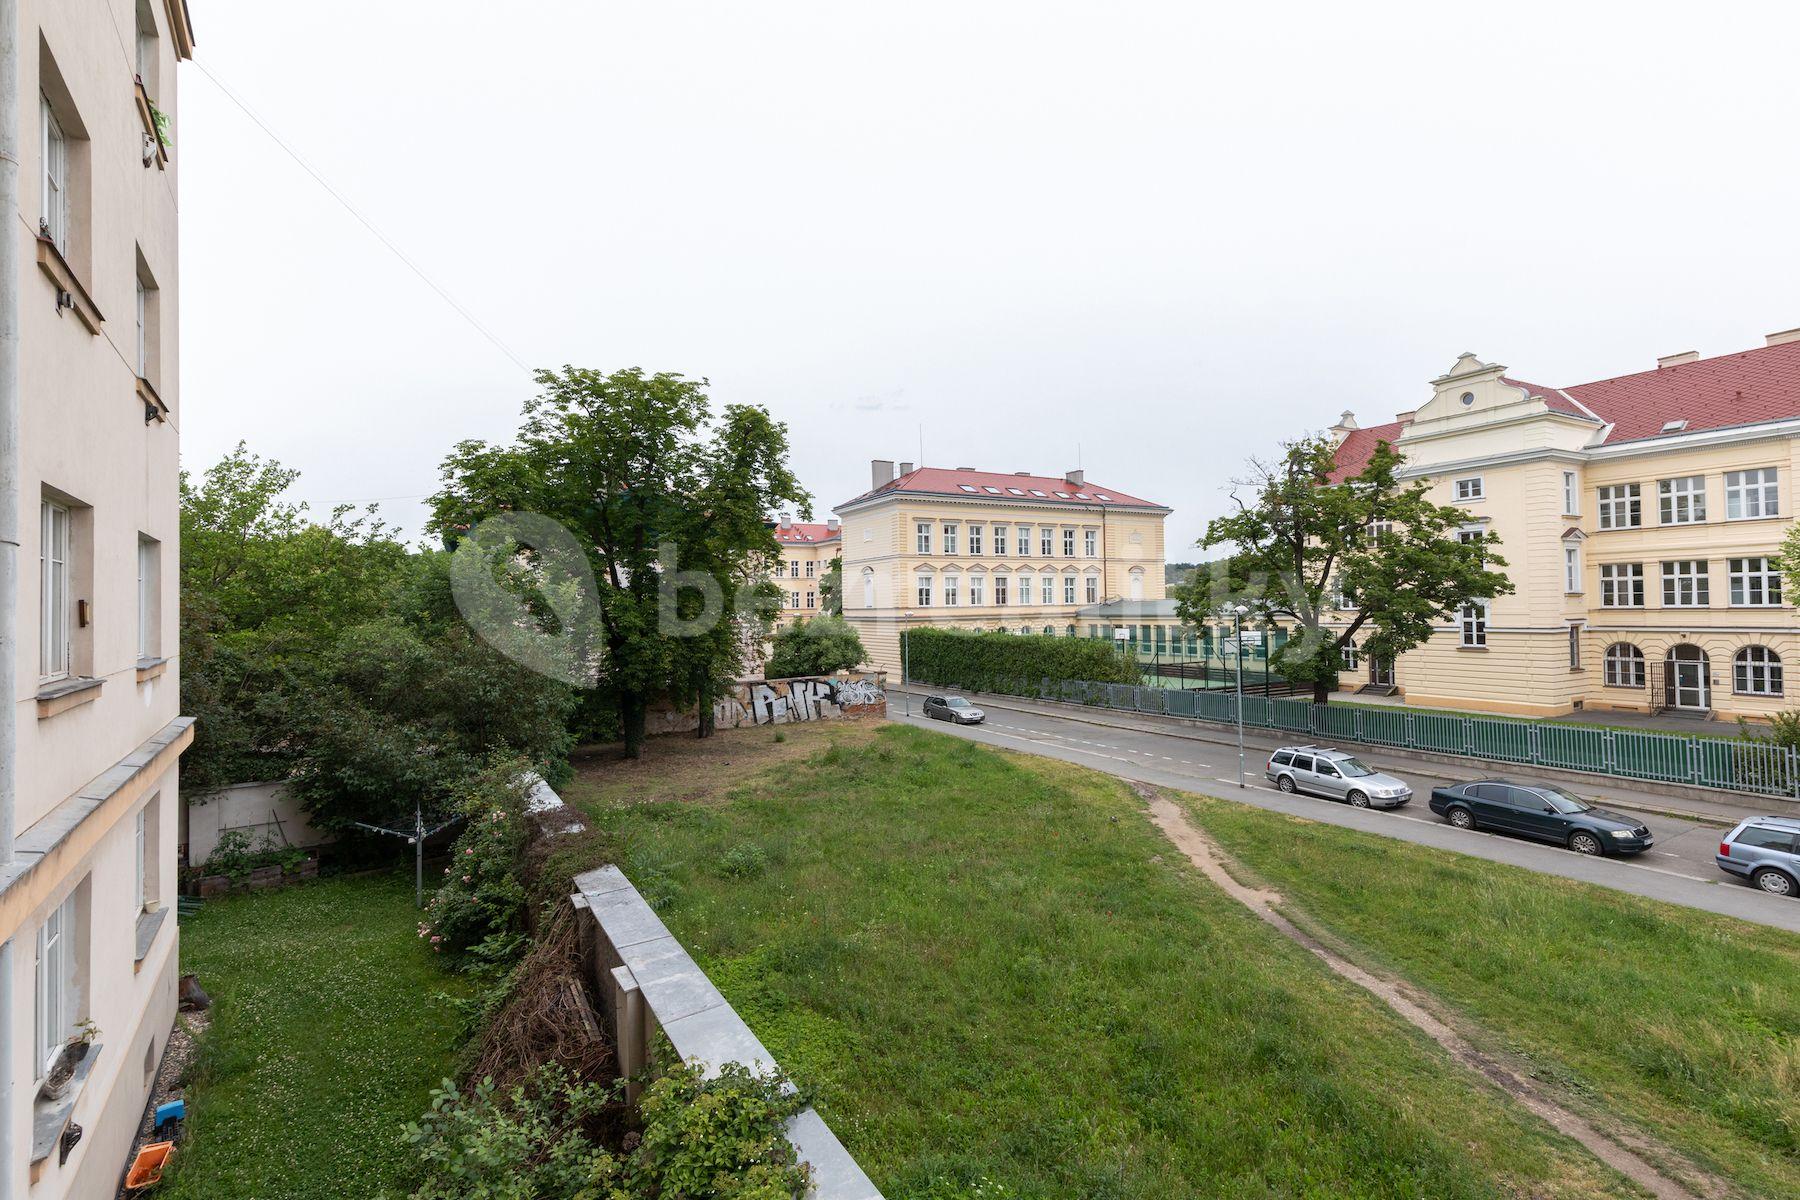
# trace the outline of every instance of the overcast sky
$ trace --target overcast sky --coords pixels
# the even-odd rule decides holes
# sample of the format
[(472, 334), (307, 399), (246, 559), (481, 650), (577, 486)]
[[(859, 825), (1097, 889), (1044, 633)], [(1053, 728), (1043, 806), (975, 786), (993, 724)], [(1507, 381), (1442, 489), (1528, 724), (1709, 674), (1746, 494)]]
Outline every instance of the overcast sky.
[[(933, 465), (1058, 473), (1082, 461), (1092, 481), (1170, 504), (1169, 556), (1183, 558), (1248, 456), (1353, 410), (1368, 424), (1417, 405), (1459, 352), (1468, 350), (1555, 386), (1648, 369), (1662, 353), (1738, 351), (1800, 321), (1800, 122), (1794, 79), (1800, 5), (1300, 5), (821, 4), (422, 0), (317, 0), (303, 7), (193, 0), (199, 59), (525, 363), (675, 371), (710, 379), (716, 400), (763, 403), (785, 422), (817, 516), (868, 486), (869, 458), (919, 459)], [(415, 535), (442, 456), (459, 438), (507, 438), (532, 387), (526, 374), (414, 276), (190, 63), (180, 78), (183, 460), (202, 468), (240, 440), (303, 471), (302, 496), (315, 504), (371, 500)]]

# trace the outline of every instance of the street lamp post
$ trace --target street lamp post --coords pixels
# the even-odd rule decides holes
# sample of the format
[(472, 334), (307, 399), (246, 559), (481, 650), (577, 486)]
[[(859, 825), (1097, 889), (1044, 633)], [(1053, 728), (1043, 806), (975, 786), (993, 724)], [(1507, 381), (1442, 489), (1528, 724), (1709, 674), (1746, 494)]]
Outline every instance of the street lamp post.
[(1249, 609), (1241, 604), (1233, 607), (1234, 629), (1234, 655), (1236, 667), (1236, 709), (1239, 758), (1239, 774), (1238, 785), (1241, 789), (1245, 787), (1245, 749), (1244, 732), (1242, 658), (1242, 619)]

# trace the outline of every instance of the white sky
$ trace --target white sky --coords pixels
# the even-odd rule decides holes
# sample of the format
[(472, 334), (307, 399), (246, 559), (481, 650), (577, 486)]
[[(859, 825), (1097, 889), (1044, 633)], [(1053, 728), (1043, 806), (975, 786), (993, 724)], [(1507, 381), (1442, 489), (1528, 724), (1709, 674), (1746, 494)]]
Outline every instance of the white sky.
[[(201, 60), (528, 364), (673, 370), (711, 380), (715, 400), (763, 403), (785, 422), (817, 515), (868, 486), (869, 458), (918, 459), (932, 465), (1057, 473), (1082, 459), (1092, 481), (1171, 504), (1169, 557), (1184, 558), (1245, 458), (1352, 409), (1368, 424), (1418, 404), (1459, 351), (1470, 350), (1554, 386), (1650, 368), (1661, 353), (1738, 351), (1800, 321), (1800, 140), (1795, 87), (1800, 4), (1342, 5), (784, 4), (322, 0), (296, 6), (192, 0)], [(240, 440), (305, 472), (300, 492), (316, 505), (370, 498), (415, 535), (442, 456), (460, 438), (509, 436), (530, 381), (366, 232), (189, 63), (181, 78), (183, 459), (202, 468)]]

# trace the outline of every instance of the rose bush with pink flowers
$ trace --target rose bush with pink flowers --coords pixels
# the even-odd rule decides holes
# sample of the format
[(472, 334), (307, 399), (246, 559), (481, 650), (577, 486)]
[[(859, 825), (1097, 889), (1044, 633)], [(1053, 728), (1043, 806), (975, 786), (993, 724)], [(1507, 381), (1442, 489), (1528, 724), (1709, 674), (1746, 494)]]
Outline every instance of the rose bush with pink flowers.
[(521, 874), (531, 827), (527, 816), (529, 767), (521, 760), (499, 760), (464, 782), (453, 794), (452, 802), (465, 823), (453, 846), (453, 862), (445, 867), (444, 880), (429, 901), (418, 932), (437, 952), (449, 954), (468, 966), (504, 965), (518, 957), (528, 942), (526, 912), (529, 896)]

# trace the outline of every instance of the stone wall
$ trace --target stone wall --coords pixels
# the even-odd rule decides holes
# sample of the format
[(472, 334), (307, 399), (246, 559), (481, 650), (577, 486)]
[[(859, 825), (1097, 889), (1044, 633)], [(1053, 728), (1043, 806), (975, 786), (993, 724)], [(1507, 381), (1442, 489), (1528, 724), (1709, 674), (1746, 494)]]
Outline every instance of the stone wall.
[[(721, 729), (834, 719), (868, 715), (886, 715), (885, 672), (874, 671), (774, 680), (751, 679), (736, 681), (729, 694), (714, 705), (714, 726)], [(650, 713), (647, 724), (651, 734), (692, 732), (698, 725), (696, 713), (659, 705)]]

